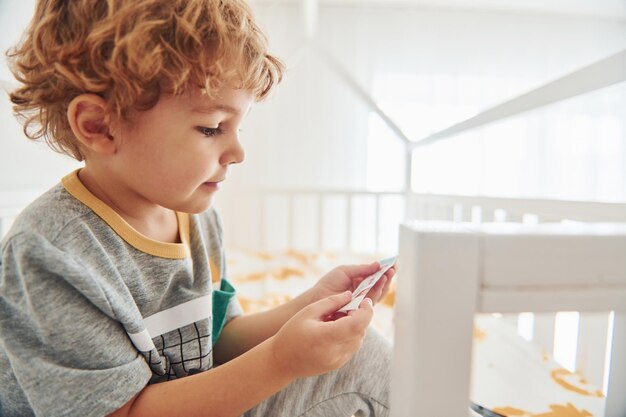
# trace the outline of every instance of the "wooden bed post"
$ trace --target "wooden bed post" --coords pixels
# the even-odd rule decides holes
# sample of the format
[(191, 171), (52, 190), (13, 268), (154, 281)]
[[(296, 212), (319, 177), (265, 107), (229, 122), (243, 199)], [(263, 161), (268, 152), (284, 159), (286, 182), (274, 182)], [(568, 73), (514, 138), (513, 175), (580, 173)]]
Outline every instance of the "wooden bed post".
[(415, 234), (402, 224), (400, 231), (400, 251), (398, 265), (397, 309), (395, 313), (395, 347), (392, 369), (391, 417), (424, 416), (463, 416), (468, 414), (470, 387), (472, 341), (474, 313), (478, 294), (479, 260), (479, 244), (476, 234), (457, 232), (448, 234), (426, 233)]

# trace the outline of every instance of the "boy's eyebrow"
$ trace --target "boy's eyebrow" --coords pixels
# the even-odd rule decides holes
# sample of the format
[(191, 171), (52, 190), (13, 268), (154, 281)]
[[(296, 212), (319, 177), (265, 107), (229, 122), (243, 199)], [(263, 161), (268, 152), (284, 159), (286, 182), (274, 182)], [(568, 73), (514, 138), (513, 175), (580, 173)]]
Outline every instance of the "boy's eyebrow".
[(223, 104), (217, 104), (215, 105), (206, 106), (204, 105), (198, 106), (192, 109), (192, 111), (200, 113), (209, 113), (209, 114), (217, 112), (223, 112), (230, 113), (234, 115), (239, 115), (240, 111), (233, 107)]

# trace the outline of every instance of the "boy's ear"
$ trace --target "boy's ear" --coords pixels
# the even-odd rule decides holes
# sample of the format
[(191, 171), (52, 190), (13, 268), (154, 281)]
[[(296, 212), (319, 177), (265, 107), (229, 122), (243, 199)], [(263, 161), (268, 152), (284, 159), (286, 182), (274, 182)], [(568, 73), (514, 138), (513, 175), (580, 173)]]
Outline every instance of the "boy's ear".
[(106, 107), (106, 103), (104, 99), (97, 95), (93, 94), (81, 94), (73, 99), (68, 106), (67, 114), (70, 126), (74, 134), (79, 141), (82, 147), (99, 154), (113, 154), (116, 150), (116, 144), (110, 128), (111, 119)]

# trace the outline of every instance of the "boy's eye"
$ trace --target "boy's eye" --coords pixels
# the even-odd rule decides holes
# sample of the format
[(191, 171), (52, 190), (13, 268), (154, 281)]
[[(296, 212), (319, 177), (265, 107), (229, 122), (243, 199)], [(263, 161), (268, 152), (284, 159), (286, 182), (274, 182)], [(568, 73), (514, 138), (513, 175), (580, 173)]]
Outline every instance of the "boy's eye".
[(210, 137), (218, 135), (222, 133), (222, 129), (218, 126), (217, 128), (203, 127), (199, 126), (201, 127), (197, 127), (198, 131), (205, 136)]

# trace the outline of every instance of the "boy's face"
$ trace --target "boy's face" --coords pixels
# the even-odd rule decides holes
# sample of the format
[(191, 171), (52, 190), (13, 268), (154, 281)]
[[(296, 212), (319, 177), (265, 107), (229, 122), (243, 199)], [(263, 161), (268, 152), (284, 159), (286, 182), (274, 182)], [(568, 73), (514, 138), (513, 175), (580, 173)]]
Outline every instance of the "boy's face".
[(118, 125), (115, 134), (120, 136), (120, 144), (114, 159), (114, 175), (123, 178), (126, 187), (140, 199), (174, 210), (191, 213), (202, 212), (210, 206), (214, 195), (225, 178), (230, 164), (243, 162), (244, 151), (239, 141), (239, 126), (254, 100), (252, 93), (244, 90), (224, 89), (212, 100), (198, 90), (181, 96), (163, 95), (155, 106), (147, 111), (137, 113), (132, 121)]

